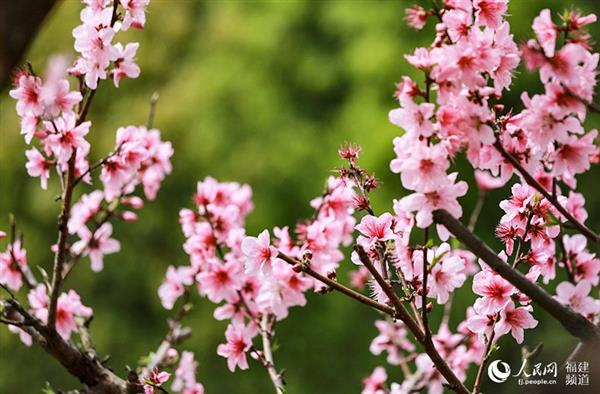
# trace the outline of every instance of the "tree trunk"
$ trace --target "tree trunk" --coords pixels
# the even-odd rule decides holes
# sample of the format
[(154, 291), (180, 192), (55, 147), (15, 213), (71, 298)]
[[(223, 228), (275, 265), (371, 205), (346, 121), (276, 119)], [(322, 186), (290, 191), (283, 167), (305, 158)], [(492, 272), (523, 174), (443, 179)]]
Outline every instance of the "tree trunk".
[(56, 2), (56, 0), (5, 0), (0, 2), (0, 92), (9, 84), (11, 75), (15, 67), (22, 61), (22, 57), (33, 40), (43, 21)]

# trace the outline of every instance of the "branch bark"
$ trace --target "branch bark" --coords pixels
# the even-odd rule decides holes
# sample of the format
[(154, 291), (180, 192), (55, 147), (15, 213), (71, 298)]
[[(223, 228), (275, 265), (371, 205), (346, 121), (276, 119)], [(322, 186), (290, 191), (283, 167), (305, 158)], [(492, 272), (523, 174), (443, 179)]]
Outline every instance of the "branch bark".
[(373, 308), (393, 317), (396, 317), (394, 308), (377, 302), (372, 299), (345, 286), (336, 281), (326, 277), (313, 270), (307, 265), (303, 264), (302, 262), (287, 255), (280, 251), (277, 257), (283, 260), (289, 264), (296, 267), (297, 269), (327, 285), (331, 288), (357, 301)]
[(127, 383), (102, 364), (98, 359), (82, 352), (70, 342), (62, 338), (55, 330), (50, 328), (41, 321), (28, 313), (16, 299), (7, 299), (4, 304), (12, 318), (18, 319), (23, 323), (22, 328), (50, 355), (54, 358), (72, 375), (77, 378), (80, 382), (88, 387), (87, 394), (127, 394), (134, 393)]
[(426, 340), (427, 338), (417, 322), (411, 317), (399, 298), (375, 268), (362, 248), (358, 245), (357, 252), (363, 263), (378, 282), (394, 306), (394, 308), (379, 303), (349, 288), (314, 271), (306, 264), (281, 252), (277, 256), (306, 274), (318, 280), (336, 290), (362, 303), (387, 314), (396, 319), (402, 320), (416, 337), (417, 341), (421, 344), (441, 375), (446, 379), (450, 388), (460, 394), (468, 394), (469, 392), (446, 363), (445, 361), (437, 351), (431, 339)]
[(271, 334), (269, 331), (269, 314), (264, 314), (261, 320), (262, 346), (265, 362), (265, 366), (267, 370), (274, 387), (277, 394), (283, 394), (285, 391), (285, 383), (283, 379), (282, 374), (278, 372), (275, 366), (272, 352), (271, 339)]
[(434, 221), (445, 226), (451, 233), (477, 256), (493, 269), (501, 276), (512, 284), (555, 318), (569, 333), (585, 342), (600, 345), (600, 330), (590, 321), (580, 314), (562, 304), (537, 285), (502, 260), (481, 240), (448, 212), (444, 210), (435, 210), (433, 214)]
[(167, 333), (157, 349), (153, 354), (148, 364), (142, 369), (142, 377), (146, 377), (165, 360), (168, 350), (186, 340), (191, 336), (191, 328), (182, 326), (181, 322), (184, 317), (189, 311), (189, 305), (190, 289), (186, 288), (179, 307), (173, 318), (167, 319), (168, 329)]
[(62, 198), (63, 205), (61, 213), (59, 217), (57, 249), (54, 262), (53, 269), (52, 285), (51, 289), (48, 318), (48, 327), (54, 331), (56, 321), (57, 303), (63, 278), (63, 271), (67, 250), (68, 224), (71, 208), (74, 184), (76, 151), (74, 151), (68, 163), (67, 178), (64, 192)]
[[(492, 347), (495, 336), (495, 330), (492, 329), (491, 333), (488, 340), (483, 357), (478, 369), (475, 380), (472, 392), (474, 394), (479, 394), (482, 382), (483, 377), (483, 373), (488, 360), (491, 354)], [(498, 320), (497, 316), (494, 325), (495, 325)]]
[(563, 207), (554, 196), (549, 193), (520, 163), (518, 159), (505, 150), (500, 141), (496, 140), (494, 144), (495, 147), (505, 159), (507, 161), (517, 170), (529, 185), (533, 187), (547, 199), (571, 224), (582, 234), (596, 244), (600, 244), (600, 236), (594, 232), (582, 223), (580, 222)]
[(402, 302), (398, 296), (381, 275), (374, 266), (364, 249), (359, 244), (355, 248), (360, 260), (368, 270), (390, 300), (395, 309), (395, 316), (404, 322), (417, 339), (421, 342), (425, 339), (425, 335), (423, 331), (416, 321), (408, 312), (402, 303)]
[(456, 392), (462, 394), (470, 393), (458, 377), (454, 373), (443, 358), (436, 349), (431, 336), (427, 332), (429, 329), (426, 320), (422, 322), (425, 332), (421, 330), (418, 324), (410, 315), (400, 300), (391, 287), (383, 278), (375, 268), (362, 246), (357, 245), (356, 250), (362, 263), (366, 266), (393, 304), (397, 313), (396, 317), (403, 321), (408, 328), (415, 336), (426, 352), (434, 364), (439, 373), (446, 379), (450, 388)]

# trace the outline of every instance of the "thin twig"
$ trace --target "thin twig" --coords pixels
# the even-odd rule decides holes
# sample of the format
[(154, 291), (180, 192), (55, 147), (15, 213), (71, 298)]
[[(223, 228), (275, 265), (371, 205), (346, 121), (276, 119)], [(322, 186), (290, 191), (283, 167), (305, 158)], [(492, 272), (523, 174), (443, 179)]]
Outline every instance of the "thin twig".
[(154, 92), (151, 97), (150, 102), (150, 109), (149, 111), (146, 125), (147, 129), (151, 129), (152, 128), (155, 116), (157, 101), (158, 103), (159, 96), (158, 92)]
[(561, 82), (561, 85), (565, 90), (568, 95), (574, 98), (584, 104), (589, 110), (593, 112), (600, 113), (600, 104), (597, 103), (593, 101), (588, 101), (584, 99), (572, 91), (567, 87), (563, 84)]
[[(495, 331), (492, 329), (488, 342), (486, 346), (483, 358), (480, 364), (477, 372), (475, 381), (472, 393), (475, 394), (479, 394), (481, 386), (483, 376), (483, 372), (491, 354), (491, 352), (495, 335)], [(495, 320), (498, 321), (498, 315)]]
[(478, 199), (469, 219), (468, 226), (469, 231), (474, 231), (477, 222), (485, 202), (486, 192), (482, 190), (480, 190), (478, 195)]
[[(57, 302), (63, 277), (63, 267), (65, 262), (67, 245), (68, 229), (68, 224), (71, 208), (73, 191), (75, 186), (75, 167), (77, 151), (74, 150), (68, 162), (67, 174), (63, 189), (62, 200), (63, 207), (59, 216), (57, 250), (55, 256), (53, 267), (52, 287), (51, 287), (48, 317), (48, 328), (55, 330)], [(76, 125), (79, 125), (85, 122), (91, 103), (95, 95), (96, 90), (92, 90), (89, 94), (86, 102), (79, 113)], [(117, 2), (119, 0), (115, 0), (114, 5), (112, 26), (116, 20), (115, 18)]]
[(81, 341), (82, 348), (92, 357), (96, 357), (96, 350), (89, 329), (90, 329), (90, 325), (93, 319), (93, 315), (86, 319), (82, 324), (78, 324), (78, 330)]
[(311, 269), (310, 267), (299, 260), (293, 258), (280, 251), (279, 252), (277, 257), (295, 267), (302, 272), (314, 278), (327, 285), (331, 288), (359, 302), (369, 306), (386, 314), (395, 317), (396, 314), (394, 308), (387, 305), (382, 304), (351, 289), (334, 280), (331, 279)]
[(117, 10), (119, 2), (119, 0), (114, 0), (113, 3), (113, 7), (110, 24), (111, 28), (116, 23), (118, 15)]
[(415, 318), (423, 330), (421, 319), (416, 318), (419, 316), (419, 313), (415, 303), (415, 299), (414, 294), (409, 294), (411, 291), (401, 269), (397, 268), (396, 272), (403, 290), (405, 294), (409, 297), (408, 301)]
[(520, 262), (522, 258), (521, 251), (528, 233), (530, 229), (532, 220), (534, 215), (534, 211), (532, 209), (527, 218), (526, 224), (523, 235), (519, 237), (517, 249), (515, 253), (515, 256), (512, 264), (512, 268), (516, 268)]
[(56, 321), (57, 302), (63, 277), (63, 268), (65, 261), (67, 249), (68, 225), (70, 214), (74, 184), (75, 167), (76, 157), (76, 151), (73, 151), (68, 163), (67, 178), (62, 199), (63, 207), (59, 219), (57, 249), (54, 262), (53, 270), (52, 285), (50, 295), (48, 318), (48, 327), (54, 330)]
[(191, 336), (191, 330), (187, 327), (182, 327), (181, 322), (184, 317), (189, 311), (189, 305), (190, 289), (186, 287), (180, 305), (173, 318), (168, 320), (169, 328), (165, 337), (161, 342), (157, 350), (153, 353), (151, 358), (147, 365), (142, 369), (142, 376), (147, 376), (165, 360), (169, 349), (187, 339)]
[[(307, 265), (298, 260), (292, 258), (281, 252), (279, 252), (277, 257), (296, 267), (303, 272), (336, 290), (362, 303), (370, 306), (404, 322), (416, 338), (418, 342), (422, 344), (425, 350), (441, 375), (448, 381), (448, 387), (460, 394), (468, 394), (469, 392), (461, 381), (457, 377), (437, 351), (432, 341), (424, 342), (425, 337), (418, 324), (408, 313), (400, 303), (401, 309), (397, 310), (386, 305), (381, 304), (314, 271)], [(377, 272), (371, 263), (370, 265), (375, 272)], [(377, 273), (378, 278), (382, 279), (380, 275)]]
[(74, 180), (74, 185), (76, 185), (82, 181), (86, 176), (107, 163), (109, 159), (118, 154), (120, 150), (121, 146), (118, 146), (116, 149), (111, 152), (105, 157), (99, 161), (92, 165), (78, 177)]
[(96, 93), (97, 89), (93, 89), (95, 90), (91, 90), (86, 100), (84, 105), (81, 110), (79, 114), (79, 119), (77, 123), (77, 125), (78, 125), (84, 122), (86, 118), (92, 101)]
[(425, 334), (421, 329), (416, 321), (412, 318), (390, 286), (381, 276), (375, 268), (364, 250), (360, 245), (356, 245), (355, 249), (357, 252), (361, 261), (371, 273), (382, 289), (394, 305), (397, 316), (408, 328), (422, 345), (438, 371), (446, 380), (450, 388), (458, 393), (466, 394), (468, 391), (464, 385), (451, 369), (443, 358), (436, 349), (431, 337)]
[(15, 295), (7, 286), (0, 282), (0, 288), (1, 288), (8, 294), (11, 299), (16, 299)]
[(285, 390), (285, 381), (284, 381), (281, 373), (279, 373), (275, 367), (271, 343), (272, 330), (269, 329), (269, 323), (270, 315), (264, 314), (261, 320), (262, 343), (264, 358), (264, 365), (267, 370), (274, 387), (277, 394), (283, 394)]
[(444, 309), (442, 318), (440, 326), (447, 326), (449, 323), (451, 315), (452, 310), (452, 306), (454, 297), (454, 293), (450, 293), (447, 301), (444, 305)]
[(563, 227), (561, 224), (559, 234), (557, 238), (559, 246), (561, 253), (561, 261), (564, 267), (567, 274), (568, 279), (571, 283), (575, 284), (575, 279), (573, 271), (566, 248), (564, 243), (562, 231), (563, 231)]
[(428, 227), (424, 229), (424, 245), (422, 249), (423, 255), (423, 272), (422, 291), (421, 298), (422, 306), (421, 304), (422, 313), (421, 318), (425, 336), (425, 340), (426, 342), (431, 340), (431, 332), (428, 321), (427, 308), (427, 292), (428, 270), (428, 263), (427, 256), (428, 250), (427, 246), (429, 235), (429, 231)]
[(494, 145), (504, 158), (518, 171), (528, 184), (535, 188), (540, 193), (582, 234), (584, 235), (596, 244), (600, 244), (600, 236), (595, 233), (581, 222), (580, 222), (572, 215), (559, 203), (557, 199), (552, 196), (520, 163), (518, 159), (505, 150), (500, 141), (497, 139)]

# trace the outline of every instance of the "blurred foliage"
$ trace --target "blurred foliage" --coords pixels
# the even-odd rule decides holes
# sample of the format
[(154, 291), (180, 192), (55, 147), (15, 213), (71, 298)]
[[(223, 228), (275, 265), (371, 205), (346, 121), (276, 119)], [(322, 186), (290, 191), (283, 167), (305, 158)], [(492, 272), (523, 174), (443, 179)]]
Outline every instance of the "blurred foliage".
[[(118, 126), (145, 123), (152, 92), (160, 92), (155, 124), (174, 145), (173, 172), (165, 182), (156, 201), (146, 204), (137, 223), (117, 224), (115, 234), (122, 244), (122, 252), (107, 257), (104, 272), (93, 274), (84, 260), (64, 286), (76, 288), (95, 312), (92, 330), (100, 354), (111, 354), (110, 364), (121, 376), (125, 365), (134, 366), (139, 358), (156, 348), (165, 332), (168, 313), (160, 307), (156, 291), (168, 264), (187, 264), (178, 223), (178, 209), (190, 205), (196, 182), (210, 174), (221, 180), (232, 180), (252, 184), (256, 209), (248, 220), (248, 233), (253, 234), (266, 227), (289, 225), (310, 214), (309, 200), (320, 193), (330, 171), (341, 164), (335, 151), (343, 141), (353, 141), (363, 146), (362, 165), (375, 172), (383, 184), (374, 197), (376, 211), (391, 210), (391, 200), (404, 195), (397, 178), (387, 167), (393, 156), (391, 140), (401, 131), (387, 122), (387, 112), (395, 107), (393, 82), (408, 74), (421, 82), (422, 76), (409, 67), (402, 55), (430, 42), (434, 30), (431, 22), (422, 33), (409, 30), (402, 19), (408, 1), (270, 1), (266, 2), (153, 0), (150, 6), (146, 31), (127, 32), (123, 39), (141, 42), (138, 59), (143, 72), (139, 79), (123, 81), (119, 92), (109, 83), (102, 83), (91, 110), (93, 159), (101, 158), (114, 145), (114, 133)], [(385, 358), (371, 356), (367, 346), (376, 333), (373, 321), (377, 314), (334, 293), (326, 296), (310, 295), (308, 307), (292, 309), (291, 316), (277, 327), (280, 347), (275, 356), (279, 368), (285, 368), (290, 393), (358, 393), (362, 378)], [(0, 97), (0, 228), (7, 228), (9, 212), (15, 212), (24, 235), (30, 263), (50, 270), (52, 257), (49, 246), (55, 242), (58, 185), (42, 192), (37, 181), (26, 176), (23, 139), (20, 135), (14, 104), (5, 90)], [(194, 335), (183, 347), (194, 351), (200, 364), (198, 377), (209, 393), (263, 393), (272, 391), (266, 374), (257, 363), (248, 371), (229, 374), (224, 360), (214, 353), (227, 324), (212, 319), (213, 305), (196, 297), (196, 308), (185, 322), (194, 328)], [(39, 393), (47, 380), (56, 389), (71, 389), (79, 384), (39, 348), (25, 349), (17, 337), (0, 328), (0, 393)], [(52, 53), (73, 54), (71, 29), (78, 24), (79, 1), (65, 0), (57, 6), (42, 28), (27, 57), (39, 73)], [(510, 8), (512, 30), (519, 42), (531, 36), (531, 20), (544, 7), (559, 11), (567, 5), (598, 13), (597, 2), (572, 1), (514, 1)], [(538, 309), (534, 315), (541, 321), (539, 328), (526, 334), (530, 348), (542, 340), (545, 346), (541, 360), (562, 361), (576, 341)], [(490, 193), (477, 229), (481, 236), (498, 248), (492, 232), (501, 212), (497, 203), (507, 195), (507, 188)], [(597, 230), (600, 216), (597, 182), (599, 173), (597, 169), (579, 178), (580, 186), (588, 199), (589, 225)], [(542, 90), (537, 76), (521, 70), (505, 104), (520, 109), (519, 94), (524, 87), (534, 93)], [(519, 348), (510, 337), (501, 340), (499, 357), (518, 364)], [(459, 291), (453, 324), (463, 317), (466, 306), (474, 300), (468, 291)], [(463, 158), (455, 163), (463, 178), (472, 181), (472, 174)], [(476, 190), (463, 199), (466, 218), (475, 204)], [(344, 281), (352, 263), (345, 262), (338, 276)], [(598, 125), (599, 116), (588, 116), (587, 129)], [(392, 379), (400, 376), (396, 368), (387, 368)], [(493, 389), (514, 390), (509, 382)], [(592, 36), (599, 38), (597, 25), (592, 27)]]

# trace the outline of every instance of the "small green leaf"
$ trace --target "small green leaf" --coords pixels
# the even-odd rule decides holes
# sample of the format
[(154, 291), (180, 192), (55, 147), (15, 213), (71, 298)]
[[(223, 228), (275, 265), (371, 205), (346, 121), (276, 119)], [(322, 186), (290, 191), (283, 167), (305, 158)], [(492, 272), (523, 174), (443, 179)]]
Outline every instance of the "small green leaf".
[(449, 252), (445, 252), (439, 255), (440, 256), (435, 256), (430, 265), (430, 269), (431, 268), (434, 266), (443, 259), (443, 257)]
[(44, 388), (42, 388), (42, 393), (45, 394), (57, 394), (51, 386), (49, 382), (46, 382), (46, 384)]
[(148, 354), (148, 355), (140, 357), (138, 361), (138, 366), (142, 367), (149, 364), (152, 359), (153, 355), (153, 353)]

